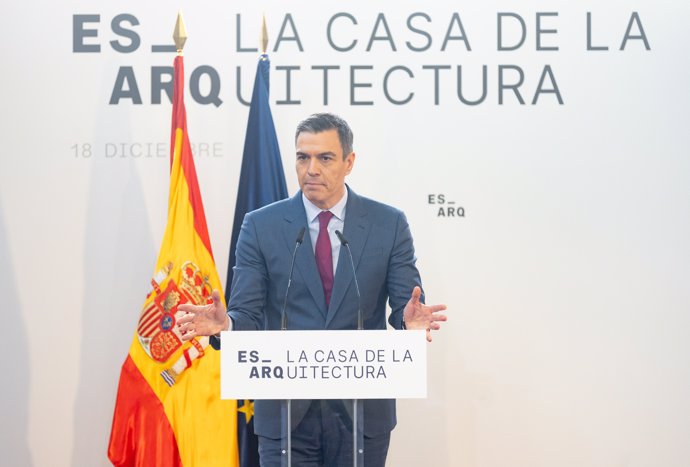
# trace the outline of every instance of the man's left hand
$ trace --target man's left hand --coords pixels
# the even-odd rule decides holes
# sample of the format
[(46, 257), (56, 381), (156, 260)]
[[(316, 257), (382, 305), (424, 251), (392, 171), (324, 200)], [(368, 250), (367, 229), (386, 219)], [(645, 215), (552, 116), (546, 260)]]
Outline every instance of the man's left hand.
[(427, 341), (432, 342), (431, 330), (440, 330), (440, 321), (446, 321), (447, 317), (439, 312), (447, 309), (446, 304), (430, 305), (426, 305), (420, 302), (421, 292), (421, 288), (417, 286), (413, 290), (411, 297), (403, 311), (404, 322), (407, 329), (425, 329)]

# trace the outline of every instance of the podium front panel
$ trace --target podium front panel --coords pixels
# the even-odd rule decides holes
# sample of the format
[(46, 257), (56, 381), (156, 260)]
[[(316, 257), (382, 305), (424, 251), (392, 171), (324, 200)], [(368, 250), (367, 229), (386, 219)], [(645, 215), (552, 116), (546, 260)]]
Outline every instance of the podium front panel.
[(425, 398), (427, 394), (426, 375), (426, 343), (424, 331), (359, 330), (355, 331), (238, 331), (222, 332), (221, 361), (221, 397), (226, 399), (352, 399)]

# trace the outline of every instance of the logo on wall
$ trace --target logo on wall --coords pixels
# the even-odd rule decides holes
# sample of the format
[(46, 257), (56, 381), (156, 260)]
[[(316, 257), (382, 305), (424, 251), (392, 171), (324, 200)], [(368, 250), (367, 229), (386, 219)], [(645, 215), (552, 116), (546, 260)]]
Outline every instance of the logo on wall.
[(436, 216), (442, 218), (465, 218), (465, 208), (461, 206), (454, 200), (450, 200), (445, 193), (437, 193), (435, 194), (428, 194), (427, 199), (427, 203), (435, 209)]
[[(567, 46), (561, 36), (576, 34), (581, 41), (582, 52), (600, 55), (616, 48), (618, 52), (652, 50), (638, 11), (621, 11), (611, 20), (591, 11), (561, 13), (557, 11), (512, 12), (508, 11), (484, 11), (484, 17), (471, 21), (461, 12), (430, 13), (422, 11), (410, 11), (403, 22), (395, 15), (371, 11), (367, 13), (310, 11), (308, 18), (299, 13), (283, 13), (278, 34), (274, 36), (272, 53), (286, 52), (286, 59), (273, 66), (274, 82), (281, 83), (273, 101), (277, 105), (313, 104), (329, 105), (329, 100), (339, 96), (349, 96), (349, 106), (366, 106), (384, 103), (400, 106), (419, 101), (436, 106), (445, 101), (470, 106), (485, 104), (532, 106), (542, 103), (564, 105), (564, 93), (558, 84), (559, 68), (551, 63)], [(151, 53), (175, 53), (176, 47), (167, 43), (146, 43), (147, 29), (133, 13), (121, 13), (111, 17), (79, 13), (72, 16), (72, 52), (76, 54), (98, 54), (109, 49), (124, 56), (149, 49)], [(145, 67), (122, 64), (114, 77), (108, 104), (161, 104), (165, 95), (172, 101), (173, 67), (152, 65)], [(221, 106), (228, 98), (248, 107), (250, 101), (242, 95), (242, 65), (236, 65), (234, 76), (224, 77), (216, 67), (204, 63), (191, 70), (188, 86), (192, 99), (202, 105)], [(251, 24), (259, 25), (261, 18), (235, 13), (234, 29), (228, 17), (237, 57), (245, 54), (258, 55), (258, 48), (248, 47)], [(480, 63), (468, 63), (473, 55), (486, 54), (486, 50), (499, 52), (500, 62), (494, 59)], [(608, 28), (620, 33), (620, 45), (604, 42), (601, 38)], [(316, 22), (326, 24), (321, 33), (307, 36), (304, 31)], [(483, 33), (486, 26), (477, 23), (480, 19), (495, 24), (489, 40)], [(222, 92), (222, 79), (234, 79), (235, 90)], [(329, 62), (311, 62), (311, 57), (322, 57), (325, 49)], [(306, 83), (310, 93), (300, 95), (300, 82)], [(103, 37), (109, 33), (116, 37), (108, 42)], [(568, 28), (569, 23), (580, 25), (575, 29)], [(425, 53), (434, 53), (427, 59), (422, 58)]]

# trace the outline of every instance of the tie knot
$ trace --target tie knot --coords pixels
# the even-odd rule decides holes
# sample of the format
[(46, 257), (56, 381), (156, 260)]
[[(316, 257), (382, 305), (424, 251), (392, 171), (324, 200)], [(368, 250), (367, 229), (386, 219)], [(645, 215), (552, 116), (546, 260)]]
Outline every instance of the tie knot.
[(320, 229), (326, 228), (330, 220), (334, 215), (332, 212), (328, 211), (323, 211), (318, 214), (319, 219)]

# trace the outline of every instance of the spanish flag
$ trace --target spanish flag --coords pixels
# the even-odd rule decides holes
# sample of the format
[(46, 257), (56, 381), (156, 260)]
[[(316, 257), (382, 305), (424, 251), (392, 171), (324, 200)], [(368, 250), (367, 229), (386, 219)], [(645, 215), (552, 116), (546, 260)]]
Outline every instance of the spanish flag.
[(182, 466), (225, 467), (238, 465), (236, 426), (236, 401), (220, 400), (220, 353), (208, 345), (208, 338), (199, 338), (183, 344), (176, 326), (179, 305), (186, 303), (202, 304), (211, 303), (212, 289), (222, 290), (214, 261), (186, 125), (186, 112), (183, 99), (184, 81), (183, 57), (179, 54), (174, 61), (174, 91), (172, 123), (170, 188), (167, 225), (151, 283), (151, 289), (143, 304), (137, 328), (121, 372), (107, 457), (115, 466), (168, 467)]

